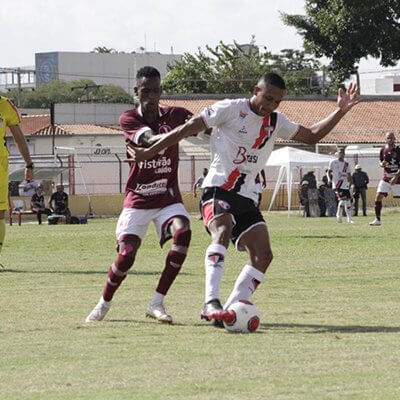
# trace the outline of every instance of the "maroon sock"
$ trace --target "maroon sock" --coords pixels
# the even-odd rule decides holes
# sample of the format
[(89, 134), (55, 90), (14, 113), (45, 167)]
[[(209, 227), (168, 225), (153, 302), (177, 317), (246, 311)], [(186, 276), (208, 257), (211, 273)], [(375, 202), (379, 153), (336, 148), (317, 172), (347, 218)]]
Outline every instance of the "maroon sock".
[(165, 266), (160, 278), (156, 291), (161, 294), (166, 295), (169, 289), (177, 276), (186, 257), (187, 250), (190, 243), (191, 235), (190, 227), (183, 227), (175, 232), (173, 236), (173, 243), (172, 247), (167, 256)]
[(114, 294), (121, 284), (126, 277), (127, 273), (133, 264), (136, 251), (138, 247), (138, 242), (140, 245), (140, 240), (137, 236), (131, 235), (127, 235), (120, 240), (117, 246), (118, 253), (118, 257), (109, 269), (107, 280), (103, 290), (103, 299), (106, 301), (111, 301)]
[(113, 297), (114, 294), (121, 284), (122, 282), (126, 277), (126, 271), (125, 273), (115, 268), (117, 262), (117, 260), (115, 263), (111, 265), (109, 269), (107, 281), (104, 287), (103, 292), (103, 299), (106, 301), (111, 301)]
[(381, 218), (381, 213), (382, 205), (382, 201), (375, 201), (375, 211), (376, 217), (379, 221)]
[(161, 294), (166, 295), (169, 289), (177, 276), (186, 257), (186, 254), (180, 253), (173, 250), (170, 250), (167, 256), (165, 266), (160, 278), (156, 291)]

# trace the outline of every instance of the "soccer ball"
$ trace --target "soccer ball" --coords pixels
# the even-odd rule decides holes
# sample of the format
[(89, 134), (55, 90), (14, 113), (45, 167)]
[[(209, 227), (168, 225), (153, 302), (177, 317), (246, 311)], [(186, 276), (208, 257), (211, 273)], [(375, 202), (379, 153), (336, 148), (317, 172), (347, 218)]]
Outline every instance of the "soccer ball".
[(233, 332), (248, 333), (255, 332), (259, 326), (260, 320), (260, 314), (256, 306), (247, 300), (240, 300), (232, 304), (231, 304), (227, 310), (231, 317), (224, 320), (224, 325), (227, 330)]

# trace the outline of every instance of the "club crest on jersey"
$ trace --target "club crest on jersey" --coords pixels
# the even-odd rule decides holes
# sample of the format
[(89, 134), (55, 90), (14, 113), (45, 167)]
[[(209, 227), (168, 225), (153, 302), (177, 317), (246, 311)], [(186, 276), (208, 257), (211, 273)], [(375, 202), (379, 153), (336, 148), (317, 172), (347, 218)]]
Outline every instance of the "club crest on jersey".
[(209, 117), (210, 116), (215, 113), (215, 112), (211, 106), (208, 106), (206, 109), (206, 113)]
[(243, 119), (249, 114), (245, 112), (241, 110), (240, 109), (239, 116), (242, 120)]
[(245, 126), (243, 126), (238, 132), (238, 133), (247, 134), (247, 131)]
[(172, 129), (172, 127), (168, 125), (164, 124), (160, 126), (158, 130), (160, 134), (162, 134), (170, 132)]
[(221, 208), (225, 210), (229, 210), (230, 209), (230, 205), (226, 202), (222, 200), (218, 200), (218, 203)]

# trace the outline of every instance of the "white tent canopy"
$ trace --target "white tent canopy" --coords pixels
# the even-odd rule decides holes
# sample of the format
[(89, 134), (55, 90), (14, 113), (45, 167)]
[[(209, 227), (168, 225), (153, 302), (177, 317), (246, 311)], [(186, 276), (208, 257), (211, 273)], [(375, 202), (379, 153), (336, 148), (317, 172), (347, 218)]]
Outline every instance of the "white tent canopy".
[(274, 190), (268, 211), (270, 211), (280, 187), (286, 177), (288, 201), (288, 213), (290, 212), (291, 206), (291, 199), (293, 179), (293, 170), (296, 168), (300, 168), (304, 167), (309, 168), (317, 167), (315, 168), (327, 167), (332, 159), (336, 159), (332, 156), (319, 154), (297, 149), (290, 147), (283, 147), (283, 148), (273, 151), (270, 156), (265, 166), (279, 166), (280, 168), (277, 181)]

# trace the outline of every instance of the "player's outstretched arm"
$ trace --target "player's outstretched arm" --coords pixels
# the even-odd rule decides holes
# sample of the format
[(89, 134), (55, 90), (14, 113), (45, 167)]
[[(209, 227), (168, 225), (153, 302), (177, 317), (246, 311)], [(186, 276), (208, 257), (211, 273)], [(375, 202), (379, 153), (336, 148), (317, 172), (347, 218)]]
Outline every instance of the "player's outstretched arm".
[(326, 118), (308, 128), (303, 126), (300, 126), (299, 130), (293, 139), (307, 144), (314, 144), (318, 142), (330, 132), (350, 109), (359, 102), (357, 93), (358, 89), (356, 83), (351, 83), (345, 92), (340, 88), (338, 92), (337, 104), (338, 108)]
[(204, 122), (201, 116), (197, 116), (192, 118), (184, 124), (174, 129), (170, 132), (164, 135), (159, 141), (148, 148), (141, 148), (128, 146), (127, 151), (130, 157), (129, 161), (134, 161), (138, 162), (149, 159), (153, 157), (161, 151), (166, 148), (177, 143), (181, 140), (187, 137), (193, 136), (206, 129), (207, 127)]

